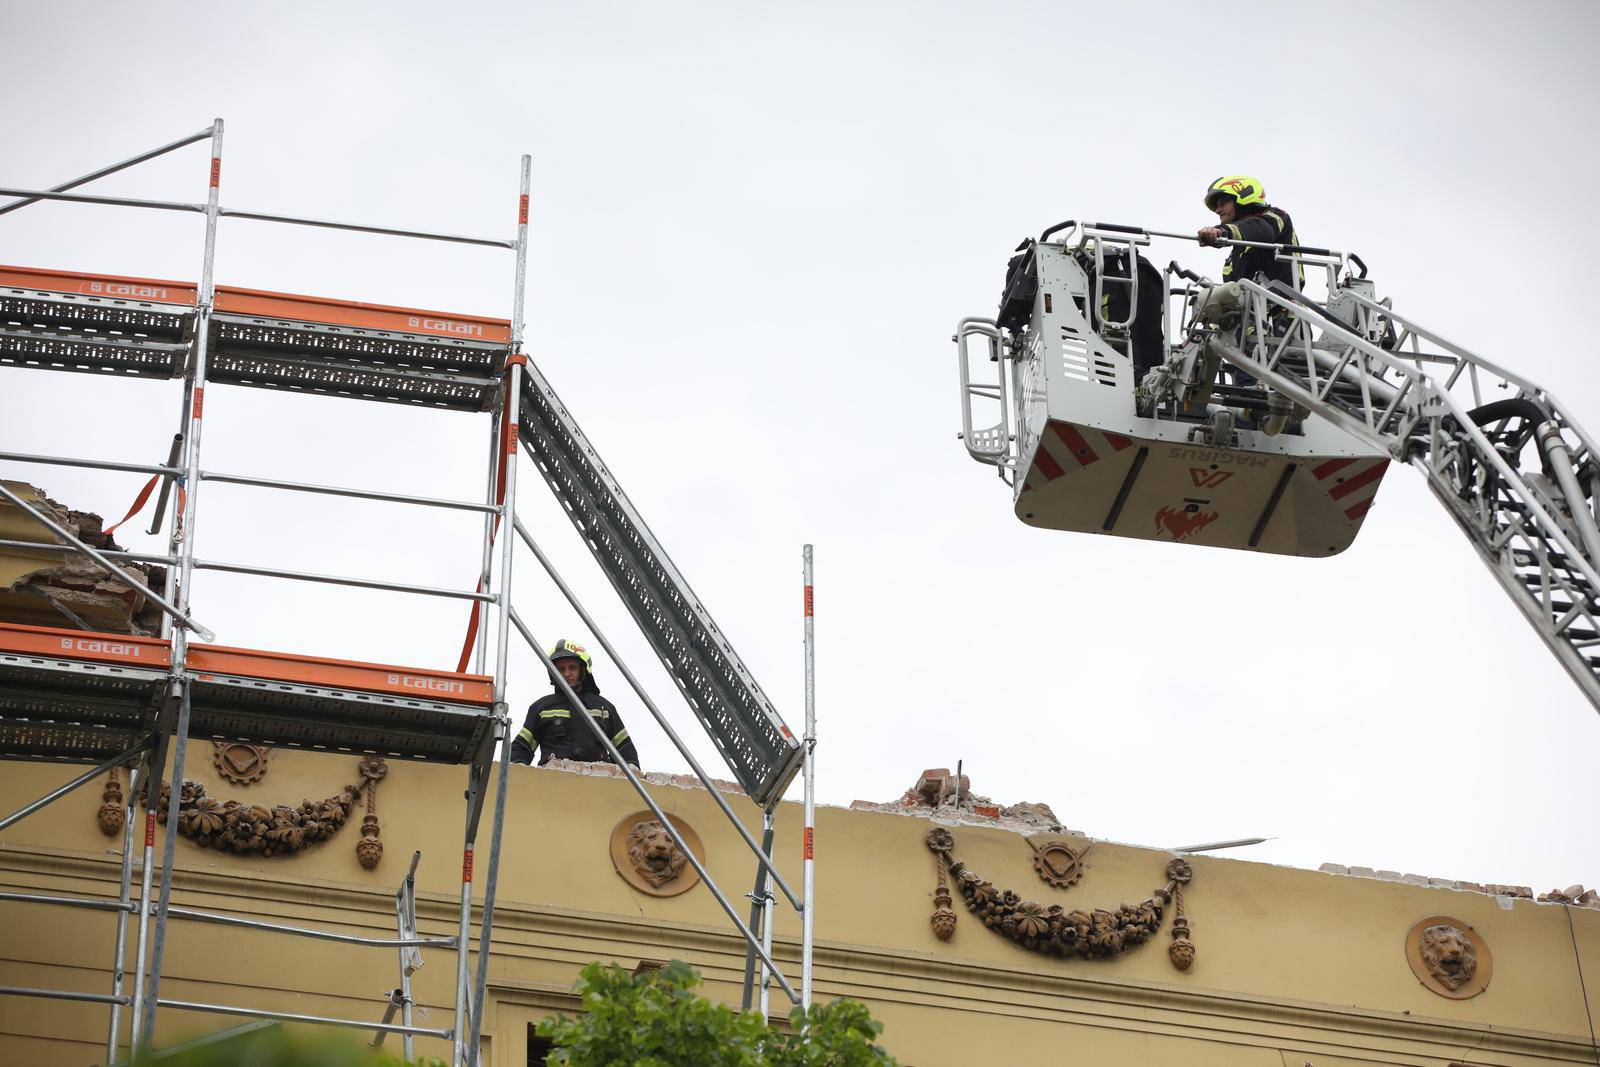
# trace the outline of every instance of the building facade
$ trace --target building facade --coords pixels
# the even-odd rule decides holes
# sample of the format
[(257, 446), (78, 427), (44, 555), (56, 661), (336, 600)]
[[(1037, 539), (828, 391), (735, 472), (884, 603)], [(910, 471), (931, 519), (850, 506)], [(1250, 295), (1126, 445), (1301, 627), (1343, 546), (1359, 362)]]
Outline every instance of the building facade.
[[(856, 997), (886, 1026), (881, 1042), (906, 1065), (1088, 1063), (1112, 1065), (1544, 1065), (1598, 1062), (1582, 977), (1600, 981), (1600, 911), (1502, 894), (1304, 870), (1092, 841), (1056, 827), (950, 807), (817, 811), (816, 998)], [(625, 965), (683, 958), (703, 973), (706, 996), (739, 1004), (745, 947), (704, 886), (636, 826), (649, 817), (626, 780), (590, 770), (511, 767), (483, 1038), (484, 1064), (513, 1067), (529, 1063), (531, 1027), (546, 1015), (578, 1008), (570, 990), (578, 969), (597, 958)], [(395, 935), (395, 888), (417, 849), (418, 924), (422, 935), (453, 933), (459, 883), (459, 773), (450, 767), (394, 762), (336, 830), (281, 839), (272, 856), (201, 819), (185, 825), (177, 856), (173, 904), (369, 936)], [(169, 928), (162, 997), (376, 1021), (397, 978), (397, 950), (341, 945), (174, 919)], [(102, 829), (98, 781), (0, 832), (0, 891), (116, 897), (121, 835), (113, 819)], [(0, 901), (0, 985), (108, 992), (115, 920), (106, 913)], [(360, 757), (281, 750), (264, 753), (195, 742), (189, 765), (206, 797), (261, 807), (315, 805), (361, 780)], [(0, 1064), (76, 1067), (105, 1062), (105, 1005), (0, 996)], [(750, 853), (703, 789), (669, 781), (653, 791), (665, 810), (697, 835), (711, 876), (738, 903), (755, 875)], [(456, 961), (448, 950), (425, 949), (412, 989), (426, 1025), (447, 1026)], [(0, 777), (0, 810), (13, 811), (73, 776), (70, 767), (9, 763)], [(238, 1024), (239, 1019), (162, 1008), (155, 1041), (159, 1047)], [(790, 884), (800, 884), (800, 810), (788, 802), (779, 808), (777, 856)], [(798, 974), (799, 922), (778, 908), (774, 952), (787, 973)], [(729, 799), (758, 834), (760, 812), (742, 796)], [(417, 1039), (418, 1055), (448, 1055), (443, 1042)], [(786, 1014), (787, 998), (773, 989), (774, 1014)]]

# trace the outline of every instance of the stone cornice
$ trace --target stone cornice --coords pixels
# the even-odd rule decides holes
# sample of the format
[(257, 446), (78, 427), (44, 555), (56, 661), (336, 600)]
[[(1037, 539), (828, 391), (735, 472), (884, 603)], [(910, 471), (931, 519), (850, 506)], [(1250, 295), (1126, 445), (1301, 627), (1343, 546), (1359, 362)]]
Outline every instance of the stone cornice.
[[(920, 952), (818, 941), (815, 960), (821, 993), (1024, 1018), (1047, 1018), (1109, 1028), (1207, 1038), (1225, 1044), (1302, 1048), (1336, 1056), (1380, 1051), (1389, 1062), (1437, 1062), (1461, 1057), (1467, 1051), (1543, 1057), (1558, 1062), (1593, 1063), (1593, 1050), (1585, 1038), (1498, 1027), (1477, 1023), (1102, 976), (1040, 973), (1031, 957), (1013, 966)], [(495, 957), (568, 959), (571, 946), (552, 950), (550, 938), (595, 945), (597, 957), (660, 959), (668, 955), (689, 956), (728, 975), (742, 974), (743, 940), (726, 928), (525, 904), (501, 898), (495, 909)], [(304, 922), (303, 908), (338, 911), (337, 925), (393, 934), (393, 890), (264, 874), (227, 874), (179, 869), (174, 874), (174, 887), (188, 897), (205, 897), (208, 907)], [(114, 897), (118, 865), (115, 856), (0, 843), (0, 871), (29, 884), (41, 878), (101, 882), (99, 896)], [(491, 977), (491, 987), (508, 1002), (546, 1010), (574, 1010), (580, 1005), (571, 993), (545, 983)], [(446, 894), (418, 893), (419, 926), (449, 932), (457, 921), (457, 901)], [(778, 961), (798, 973), (798, 945), (782, 939), (773, 946)]]

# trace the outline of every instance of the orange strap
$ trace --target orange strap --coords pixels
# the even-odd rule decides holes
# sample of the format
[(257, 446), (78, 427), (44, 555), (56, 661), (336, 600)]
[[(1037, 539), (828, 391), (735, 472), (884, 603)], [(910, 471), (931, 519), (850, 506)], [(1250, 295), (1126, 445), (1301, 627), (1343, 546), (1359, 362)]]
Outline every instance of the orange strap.
[(103, 534), (109, 537), (120, 527), (141, 511), (147, 503), (159, 480), (160, 474), (151, 477), (138, 494), (128, 512), (118, 522), (103, 530)]
[[(483, 602), (475, 601), (472, 608), (463, 646), (456, 667), (456, 673), (466, 673), (471, 654), (478, 635)], [(496, 479), (496, 506), (504, 503), (508, 463), (501, 456)], [(503, 440), (509, 435), (511, 451), (515, 449), (515, 430), (509, 426), (509, 411), (507, 405), (502, 405), (500, 435)], [(500, 523), (500, 515), (496, 513), (491, 529), (490, 540), (491, 546), (497, 537)], [(482, 593), (484, 589), (484, 580), (481, 576), (474, 591)]]

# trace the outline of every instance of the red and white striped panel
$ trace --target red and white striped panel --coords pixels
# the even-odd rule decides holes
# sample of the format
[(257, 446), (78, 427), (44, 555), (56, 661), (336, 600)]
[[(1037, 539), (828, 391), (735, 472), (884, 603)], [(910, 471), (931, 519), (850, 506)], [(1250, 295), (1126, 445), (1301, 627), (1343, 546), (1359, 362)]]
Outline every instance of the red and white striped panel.
[(1334, 502), (1341, 507), (1347, 517), (1353, 521), (1361, 519), (1369, 509), (1389, 463), (1389, 459), (1355, 458), (1334, 458), (1326, 461), (1312, 469), (1312, 474)]
[(1026, 488), (1035, 489), (1069, 472), (1075, 471), (1131, 447), (1134, 443), (1130, 438), (1116, 433), (1051, 420), (1046, 426), (1027, 476)]

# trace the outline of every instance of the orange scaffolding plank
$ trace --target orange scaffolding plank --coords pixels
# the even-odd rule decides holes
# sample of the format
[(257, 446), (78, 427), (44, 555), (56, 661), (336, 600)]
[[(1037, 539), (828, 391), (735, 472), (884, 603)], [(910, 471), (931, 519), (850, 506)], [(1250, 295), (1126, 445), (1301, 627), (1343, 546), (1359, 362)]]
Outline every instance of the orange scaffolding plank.
[(489, 707), (493, 702), (493, 679), (485, 676), (246, 649), (198, 644), (189, 646), (187, 666), (203, 679), (210, 674), (225, 674), (331, 688), (353, 689), (416, 698), (424, 698)]
[(0, 622), (0, 652), (30, 655), (160, 669), (170, 666), (170, 641), (116, 634), (14, 624)]
[[(215, 311), (222, 313), (496, 343), (510, 343), (510, 323), (506, 319), (217, 285)], [(193, 283), (16, 266), (0, 265), (0, 285), (46, 291), (193, 306), (197, 298), (197, 288)]]
[[(493, 679), (486, 676), (238, 648), (197, 644), (188, 649), (188, 667), (200, 677), (230, 675), (327, 688), (348, 689), (487, 707), (493, 704)], [(171, 666), (171, 645), (169, 640), (4, 623), (0, 623), (0, 652), (159, 669)]]
[(4, 265), (0, 265), (0, 285), (54, 292), (193, 306), (197, 297), (197, 287), (191, 283), (166, 280), (89, 274), (80, 272)]

